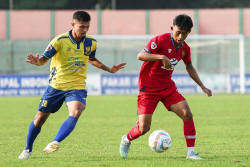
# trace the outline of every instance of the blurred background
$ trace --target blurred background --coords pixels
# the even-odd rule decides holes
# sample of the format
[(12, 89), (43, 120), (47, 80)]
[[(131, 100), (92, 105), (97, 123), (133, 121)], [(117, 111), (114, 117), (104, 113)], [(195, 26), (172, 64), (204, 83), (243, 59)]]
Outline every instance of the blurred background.
[[(192, 31), (186, 41), (191, 48), (192, 57), (192, 61), (200, 76), (205, 85), (210, 88), (216, 93), (250, 93), (250, 1), (244, 0), (222, 0), (218, 1), (214, 0), (206, 1), (198, 0), (177, 0), (173, 1), (159, 0), (154, 1), (144, 0), (139, 0), (135, 1), (129, 0), (57, 0), (52, 1), (46, 0), (41, 1), (37, 0), (1, 0), (0, 7), (0, 54), (1, 58), (0, 67), (0, 96), (20, 96), (41, 95), (48, 84), (49, 64), (37, 67), (26, 63), (26, 55), (30, 53), (34, 54), (38, 53), (42, 54), (49, 43), (54, 37), (71, 29), (72, 16), (75, 11), (80, 10), (86, 10), (91, 16), (91, 26), (88, 34), (96, 38), (98, 42), (98, 45), (96, 57), (104, 63), (109, 66), (123, 62), (128, 62), (125, 68), (115, 75), (111, 75), (89, 65), (88, 73), (87, 86), (89, 94), (97, 95), (120, 94), (134, 94), (138, 93), (137, 87), (138, 75), (142, 62), (137, 60), (136, 56), (148, 42), (153, 37), (170, 31), (174, 17), (179, 14), (185, 13), (193, 19), (194, 25)], [(201, 93), (200, 89), (187, 75), (183, 62), (179, 62), (175, 69), (173, 77), (179, 89), (183, 93)]]

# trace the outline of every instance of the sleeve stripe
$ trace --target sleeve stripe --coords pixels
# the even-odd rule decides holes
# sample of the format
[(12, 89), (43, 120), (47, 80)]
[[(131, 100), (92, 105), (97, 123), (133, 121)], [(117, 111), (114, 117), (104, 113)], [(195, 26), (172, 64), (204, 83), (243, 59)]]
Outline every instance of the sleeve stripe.
[(50, 58), (48, 57), (43, 54), (42, 56), (46, 58)]
[(153, 53), (146, 47), (144, 47), (144, 50), (149, 53)]
[(64, 37), (65, 36), (58, 38), (57, 41), (58, 41), (64, 38), (70, 38), (68, 36)]

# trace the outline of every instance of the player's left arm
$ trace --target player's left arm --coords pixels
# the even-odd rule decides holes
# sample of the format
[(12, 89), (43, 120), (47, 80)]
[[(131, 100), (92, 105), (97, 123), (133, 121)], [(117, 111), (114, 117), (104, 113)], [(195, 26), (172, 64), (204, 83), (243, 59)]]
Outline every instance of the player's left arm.
[(89, 63), (98, 68), (111, 73), (115, 73), (121, 69), (125, 67), (126, 63), (125, 62), (117, 65), (114, 65), (114, 66), (110, 68), (108, 67), (97, 59), (98, 58), (93, 57), (95, 58), (89, 59)]
[(204, 86), (198, 75), (197, 71), (196, 70), (191, 63), (187, 65), (186, 66), (186, 70), (191, 78), (200, 86), (204, 93), (206, 93), (208, 97), (212, 96), (212, 91)]

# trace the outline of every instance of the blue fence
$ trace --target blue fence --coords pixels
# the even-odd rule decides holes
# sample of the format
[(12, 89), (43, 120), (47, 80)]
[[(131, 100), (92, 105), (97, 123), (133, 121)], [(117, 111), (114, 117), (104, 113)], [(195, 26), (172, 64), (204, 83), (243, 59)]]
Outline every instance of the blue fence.
[[(138, 94), (138, 74), (96, 74), (92, 75), (90, 73), (87, 79), (87, 86), (88, 94), (101, 95), (106, 95), (129, 94)], [(0, 75), (0, 96), (41, 96), (44, 92), (48, 84), (48, 75), (40, 75)], [(215, 92), (222, 93), (218, 91), (220, 90), (224, 93), (228, 92), (233, 93), (240, 93), (240, 88), (239, 75), (227, 75), (227, 82), (223, 81), (223, 85), (218, 86), (220, 81), (217, 80), (206, 75), (205, 76), (199, 75), (203, 78), (207, 77), (209, 79), (203, 79), (206, 81), (210, 80), (210, 83), (206, 83), (204, 84)], [(178, 88), (181, 93), (198, 93), (202, 91), (200, 89), (197, 85), (187, 74), (174, 74), (172, 79), (174, 80)], [(250, 93), (250, 74), (246, 75), (246, 80), (245, 87), (246, 93)], [(223, 78), (218, 76), (217, 78)]]

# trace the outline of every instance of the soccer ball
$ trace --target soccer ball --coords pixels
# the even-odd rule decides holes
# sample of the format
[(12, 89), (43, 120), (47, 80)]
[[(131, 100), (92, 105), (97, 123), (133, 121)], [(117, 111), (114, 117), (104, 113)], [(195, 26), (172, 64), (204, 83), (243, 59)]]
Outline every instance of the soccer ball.
[(171, 145), (171, 138), (170, 136), (166, 131), (162, 130), (157, 130), (153, 132), (152, 132), (150, 136), (149, 137), (149, 145), (152, 150), (158, 153), (161, 153), (166, 151)]

